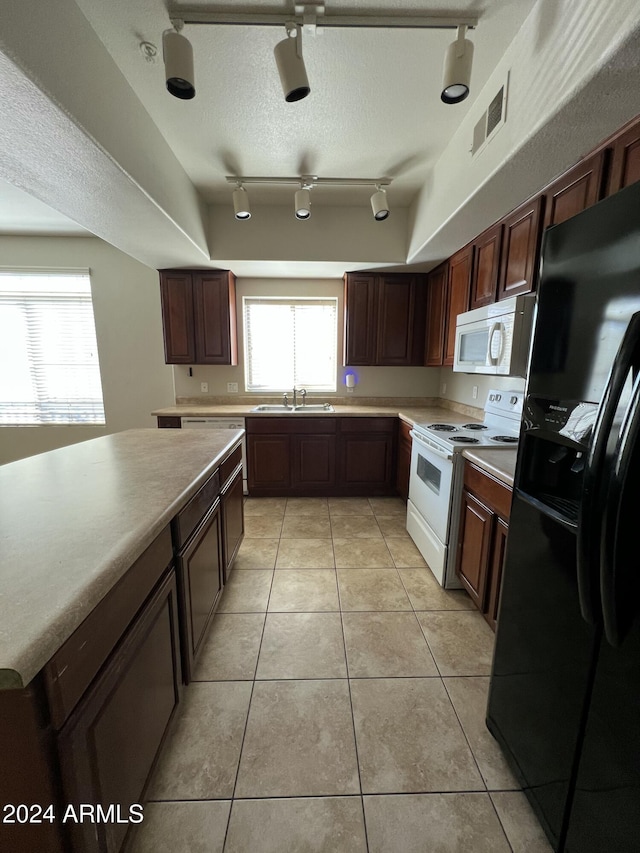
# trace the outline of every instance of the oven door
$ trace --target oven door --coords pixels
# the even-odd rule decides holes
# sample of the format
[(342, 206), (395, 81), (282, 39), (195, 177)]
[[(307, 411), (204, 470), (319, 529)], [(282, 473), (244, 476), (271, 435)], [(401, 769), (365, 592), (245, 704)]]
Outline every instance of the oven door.
[(452, 453), (425, 438), (414, 430), (411, 434), (413, 440), (409, 487), (409, 500), (444, 546), (448, 543), (449, 512), (452, 492), (453, 470)]

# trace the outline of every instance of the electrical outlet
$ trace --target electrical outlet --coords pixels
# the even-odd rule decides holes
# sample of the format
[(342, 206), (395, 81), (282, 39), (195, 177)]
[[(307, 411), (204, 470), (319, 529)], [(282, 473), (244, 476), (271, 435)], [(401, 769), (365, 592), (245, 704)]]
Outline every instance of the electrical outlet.
[(227, 393), (238, 393), (238, 383), (236, 382), (228, 382), (227, 385)]
[(208, 393), (209, 389), (209, 386), (207, 382), (202, 382), (201, 381), (200, 386), (201, 393)]
[(444, 381), (441, 385), (441, 394), (445, 394), (446, 392), (446, 387), (447, 387), (445, 382)]
[(477, 399), (478, 395), (478, 386), (476, 385), (474, 385), (472, 389), (472, 397), (474, 400)]

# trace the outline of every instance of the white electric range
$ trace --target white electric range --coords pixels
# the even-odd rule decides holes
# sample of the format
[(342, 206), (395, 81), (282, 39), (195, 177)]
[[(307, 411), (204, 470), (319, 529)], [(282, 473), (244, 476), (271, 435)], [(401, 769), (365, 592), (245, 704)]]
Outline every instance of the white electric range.
[(483, 422), (415, 424), (411, 434), (413, 439), (407, 512), (407, 530), (436, 578), (443, 587), (456, 588), (461, 586), (455, 571), (456, 552), (464, 467), (461, 451), (468, 448), (497, 448), (517, 445), (524, 398), (523, 392), (491, 390), (488, 395)]

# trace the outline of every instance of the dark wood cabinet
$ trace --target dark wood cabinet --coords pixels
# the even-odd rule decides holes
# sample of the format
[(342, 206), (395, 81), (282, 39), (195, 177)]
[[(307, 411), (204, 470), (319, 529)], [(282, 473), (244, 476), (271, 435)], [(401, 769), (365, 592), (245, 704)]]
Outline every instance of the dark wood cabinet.
[(397, 418), (342, 418), (340, 422), (339, 443), (340, 455), (338, 481), (342, 491), (351, 494), (393, 494), (394, 484), (394, 453), (396, 445)]
[(640, 180), (640, 120), (636, 119), (631, 125), (626, 127), (612, 142), (612, 153), (607, 192), (608, 196)]
[(336, 481), (336, 436), (331, 434), (302, 434), (292, 436), (292, 484), (294, 488), (307, 489), (311, 492), (318, 488), (322, 490), (334, 486)]
[(412, 444), (411, 430), (412, 426), (403, 420), (399, 420), (398, 427), (398, 442), (397, 455), (396, 478), (396, 488), (398, 493), (405, 501), (408, 500)]
[(230, 271), (160, 270), (160, 280), (165, 356), (166, 363), (183, 364), (218, 364), (237, 365), (237, 341), (235, 295), (235, 278)]
[(498, 300), (531, 292), (535, 290), (542, 230), (543, 196), (538, 196), (519, 207), (502, 220), (503, 234), (497, 296)]
[(447, 308), (449, 264), (445, 262), (430, 272), (427, 276), (426, 342), (425, 343), (425, 366), (440, 366), (443, 362), (445, 343), (445, 333)]
[[(129, 819), (131, 806), (140, 803), (145, 785), (168, 726), (179, 702), (181, 686), (177, 597), (175, 573), (171, 572), (132, 624), (118, 647), (60, 734), (58, 744), (65, 800), (76, 807), (82, 803), (101, 803), (105, 810), (119, 808), (122, 819)], [(121, 847), (129, 825), (115, 815), (105, 822), (68, 823), (71, 850), (78, 853), (116, 853)]]
[(402, 366), (423, 365), (424, 345), (426, 302), (426, 281), (423, 275), (356, 273), (346, 273), (344, 281), (345, 328), (344, 333), (344, 365)]
[(602, 198), (604, 166), (607, 152), (604, 150), (582, 161), (562, 175), (543, 191), (545, 201), (544, 228), (563, 222), (593, 205)]
[(290, 438), (289, 434), (259, 434), (255, 435), (250, 432), (250, 421), (247, 419), (247, 450), (248, 472), (248, 489), (250, 494), (255, 495), (263, 494), (267, 491), (276, 490), (286, 494), (291, 489)]
[(232, 569), (233, 563), (244, 536), (243, 489), (243, 476), (241, 457), (240, 463), (222, 487), (221, 496), (222, 526), (223, 562), (224, 570), (224, 583), (226, 583)]
[(512, 494), (511, 489), (471, 462), (465, 461), (461, 514), (458, 538), (457, 573), (463, 586), (492, 629), (495, 630), (499, 603), (499, 598)]
[(503, 227), (501, 222), (484, 231), (473, 243), (473, 266), (470, 302), (470, 309), (478, 308), (495, 302), (497, 292)]
[(445, 332), (445, 349), (442, 365), (451, 366), (454, 362), (456, 323), (457, 316), (469, 310), (470, 291), (473, 257), (473, 245), (469, 244), (450, 258), (449, 263), (448, 292)]

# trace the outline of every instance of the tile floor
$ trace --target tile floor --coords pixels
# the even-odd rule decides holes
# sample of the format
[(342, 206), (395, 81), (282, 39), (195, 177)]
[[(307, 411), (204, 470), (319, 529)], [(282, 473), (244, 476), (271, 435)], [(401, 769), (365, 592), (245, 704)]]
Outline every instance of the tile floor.
[(136, 830), (129, 845), (130, 853), (303, 853), (550, 853), (550, 848), (483, 721), (494, 636), (464, 592), (441, 590), (404, 529), (405, 504), (398, 498), (248, 499), (245, 505), (246, 534), (197, 667), (149, 788), (144, 824)]

